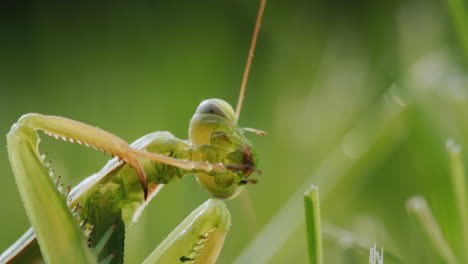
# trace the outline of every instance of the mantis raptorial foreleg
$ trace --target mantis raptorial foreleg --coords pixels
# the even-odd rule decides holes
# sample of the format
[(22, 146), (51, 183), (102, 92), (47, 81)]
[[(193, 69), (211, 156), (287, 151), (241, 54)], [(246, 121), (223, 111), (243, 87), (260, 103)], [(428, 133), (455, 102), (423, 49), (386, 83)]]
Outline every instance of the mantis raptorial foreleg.
[[(51, 181), (48, 172), (41, 159), (38, 149), (39, 140), (34, 129), (28, 126), (14, 124), (8, 136), (9, 152), (12, 165), (25, 205), (28, 215), (39, 238), (42, 253), (48, 263), (62, 263), (71, 259), (83, 261), (79, 256), (75, 258), (75, 254), (89, 258), (90, 253), (86, 246), (83, 247), (83, 239), (77, 228), (77, 223), (71, 216), (63, 197), (57, 190), (55, 184)], [(139, 202), (130, 202), (129, 197), (134, 196), (127, 192), (125, 200), (130, 204), (125, 206), (120, 202), (116, 205), (105, 207), (95, 203), (93, 197), (111, 197), (116, 195), (107, 192), (108, 186), (113, 186), (117, 183), (116, 179), (124, 180), (130, 176), (129, 172), (133, 171), (128, 165), (122, 166), (114, 159), (105, 166), (102, 171), (88, 178), (72, 190), (69, 197), (70, 205), (75, 206), (79, 201), (83, 202), (82, 217), (87, 219), (96, 224), (94, 237), (96, 238), (95, 247), (104, 248), (100, 242), (105, 235), (99, 235), (108, 233), (109, 225), (117, 219), (122, 217), (124, 221), (128, 221), (136, 216), (145, 207)], [(135, 142), (130, 148), (142, 151), (146, 149), (156, 152), (162, 144), (171, 149), (177, 146), (184, 147), (185, 143), (174, 138), (169, 132), (157, 132), (148, 135)], [(204, 226), (205, 221), (207, 226), (218, 225), (227, 219), (214, 221), (213, 215), (195, 221), (193, 215), (185, 223), (196, 222), (189, 225), (193, 227)], [(183, 240), (176, 243), (166, 243), (167, 250), (172, 249), (183, 252), (193, 250), (193, 244)], [(222, 244), (223, 239), (217, 236), (210, 236), (209, 241), (196, 236), (191, 239), (208, 242), (213, 241), (216, 246)], [(102, 261), (108, 259), (112, 254), (108, 251), (100, 252), (103, 257)], [(27, 245), (34, 245), (33, 233), (25, 241)], [(204, 249), (213, 252), (220, 251), (214, 246), (208, 246)], [(122, 213), (112, 213), (114, 206), (121, 207)], [(82, 241), (73, 246), (66, 241)], [(215, 212), (219, 213), (219, 203), (209, 203), (217, 206)], [(64, 255), (56, 255), (57, 251), (64, 252)], [(95, 210), (101, 216), (93, 216)], [(131, 176), (124, 185), (130, 184)], [(115, 241), (117, 248), (124, 249)], [(152, 192), (157, 192), (153, 183)], [(74, 254), (67, 253), (66, 247)], [(17, 258), (15, 263), (25, 258)], [(105, 216), (109, 220), (100, 220)], [(201, 236), (207, 233), (200, 231)], [(54, 229), (60, 232), (50, 232)], [(87, 263), (93, 263), (88, 258)], [(183, 237), (190, 238), (189, 234)], [(57, 237), (49, 235), (54, 233)], [(20, 257), (25, 256), (24, 251)], [(85, 205), (91, 202), (93, 205)], [(15, 252), (9, 255), (17, 255)], [(21, 242), (18, 247), (22, 247)], [(226, 210), (223, 206), (221, 209)], [(54, 223), (51, 227), (50, 223)]]
[[(28, 114), (21, 117), (15, 125), (19, 128), (28, 127), (33, 130), (42, 130), (47, 134), (62, 140), (80, 144), (100, 150), (104, 152), (109, 152), (111, 155), (116, 156), (130, 165), (135, 168), (146, 196), (147, 190), (147, 185), (146, 174), (141, 163), (136, 156), (131, 150), (127, 142), (111, 133), (95, 127), (76, 121), (62, 117), (56, 116), (50, 116), (38, 114)], [(15, 133), (15, 131), (11, 131), (10, 133)], [(35, 135), (31, 133), (30, 137)]]
[[(98, 128), (77, 121), (62, 117), (37, 114), (28, 114), (21, 117), (15, 125), (20, 128), (24, 127), (28, 127), (33, 130), (40, 130), (45, 132), (46, 134), (62, 140), (83, 145), (94, 148), (105, 153), (107, 152), (125, 162), (135, 169), (143, 189), (145, 198), (146, 199), (148, 193), (147, 186), (147, 178), (146, 173), (138, 157), (142, 157), (159, 162), (187, 170), (216, 171), (224, 171), (228, 170), (239, 171), (243, 171), (256, 170), (252, 166), (245, 164), (234, 165), (212, 164), (205, 162), (197, 162), (177, 159), (154, 153), (149, 153), (144, 151), (131, 148), (123, 139), (113, 134)], [(35, 135), (32, 132), (30, 136)]]
[[(9, 153), (12, 165), (28, 216), (37, 234), (43, 257), (47, 263), (97, 263), (98, 255), (111, 235), (108, 229), (97, 244), (97, 252), (88, 249), (83, 236), (78, 229), (77, 223), (71, 214), (63, 197), (57, 190), (50, 178), (46, 169), (39, 158), (38, 145), (38, 138), (34, 136), (35, 130), (25, 126), (13, 126), (12, 130), (8, 135)], [(230, 216), (222, 201), (216, 200), (210, 200), (195, 211), (177, 228), (167, 238), (151, 255), (144, 263), (215, 263), (230, 224)], [(109, 263), (114, 256), (110, 254), (100, 263)]]
[(206, 264), (215, 263), (223, 244), (226, 235), (231, 224), (230, 214), (222, 200), (210, 199), (194, 211), (177, 227), (168, 236), (150, 255), (144, 262), (144, 264), (169, 263), (189, 263)]
[[(97, 245), (110, 225), (118, 218), (127, 222), (136, 219), (147, 203), (141, 197), (141, 182), (137, 176), (150, 175), (148, 192), (154, 196), (161, 185), (192, 172), (209, 172), (213, 180), (210, 192), (223, 197), (230, 197), (237, 194), (239, 188), (255, 168), (250, 151), (250, 147), (243, 136), (242, 131), (237, 128), (230, 129), (229, 137), (224, 138), (225, 142), (216, 142), (224, 148), (213, 146), (192, 146), (185, 141), (178, 139), (166, 132), (158, 132), (147, 135), (130, 146), (119, 138), (100, 129), (66, 118), (33, 114), (24, 115), (13, 127), (8, 135), (8, 145), (12, 167), (20, 189), (26, 203), (34, 203), (26, 208), (39, 219), (45, 219), (45, 212), (40, 210), (42, 204), (50, 204), (47, 197), (35, 197), (44, 190), (57, 192), (48, 174), (48, 170), (44, 165), (38, 149), (39, 138), (36, 130), (40, 130), (59, 139), (75, 142), (108, 152), (125, 161), (119, 163), (116, 157), (98, 173), (88, 178), (71, 191), (68, 203), (71, 208), (83, 204), (80, 216), (80, 221), (88, 221), (94, 225), (94, 233), (90, 241), (92, 246)], [(121, 225), (114, 236), (114, 245), (105, 246), (100, 256), (107, 256), (114, 251), (123, 252), (124, 229)], [(39, 185), (48, 183), (47, 187), (29, 187), (28, 183)], [(30, 244), (23, 244), (22, 248), (30, 248), (34, 241), (33, 237)], [(143, 173), (131, 168), (141, 166)], [(67, 207), (61, 202), (57, 202), (62, 209)], [(33, 194), (32, 189), (39, 190), (38, 194)], [(6, 254), (8, 259), (17, 255)], [(222, 160), (229, 162), (226, 164), (218, 163)], [(118, 259), (122, 258), (122, 253), (118, 253)], [(192, 158), (205, 161), (191, 161)], [(239, 175), (233, 171), (242, 171)], [(249, 175), (242, 175), (243, 170)], [(212, 132), (216, 138), (218, 133)], [(34, 224), (36, 230), (41, 229)], [(212, 102), (219, 103), (220, 99)], [(54, 215), (51, 211), (47, 215)], [(99, 139), (103, 139), (104, 145)], [(131, 164), (128, 160), (134, 160)], [(203, 115), (198, 113), (194, 116)]]
[[(69, 210), (65, 201), (51, 180), (48, 171), (43, 165), (39, 157), (38, 147), (38, 138), (35, 136), (36, 132), (31, 127), (20, 125), (14, 125), (7, 136), (9, 156), (11, 164), (15, 177), (28, 217), (36, 232), (43, 257), (47, 263), (64, 263), (72, 257), (79, 263), (94, 263), (93, 257), (87, 249), (87, 245), (76, 224)], [(53, 227), (60, 227), (61, 232), (49, 232)]]

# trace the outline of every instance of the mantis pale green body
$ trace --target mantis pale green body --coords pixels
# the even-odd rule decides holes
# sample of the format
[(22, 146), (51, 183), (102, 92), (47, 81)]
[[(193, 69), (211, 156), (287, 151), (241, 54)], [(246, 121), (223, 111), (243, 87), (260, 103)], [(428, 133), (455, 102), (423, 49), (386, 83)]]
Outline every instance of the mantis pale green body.
[[(256, 172), (256, 157), (251, 144), (244, 135), (244, 130), (263, 135), (263, 132), (248, 128), (240, 128), (237, 123), (262, 15), (266, 0), (262, 0), (260, 6), (236, 113), (228, 102), (218, 99), (205, 100), (198, 107), (191, 121), (189, 131), (189, 141), (180, 140), (168, 132), (155, 132), (142, 137), (130, 145), (113, 134), (89, 125), (62, 117), (33, 114), (24, 115), (12, 127), (7, 136), (9, 158), (28, 217), (33, 227), (0, 256), (0, 263), (61, 263), (123, 263), (125, 232), (125, 225), (136, 221), (142, 211), (163, 185), (188, 175), (195, 175), (198, 181), (210, 194), (219, 199), (232, 199), (240, 193), (244, 184), (256, 182), (249, 177)], [(230, 214), (222, 201), (210, 199), (191, 214), (174, 230), (146, 260), (144, 264), (157, 263), (215, 263), (230, 225)], [(48, 165), (38, 148), (40, 140), (38, 130), (58, 139), (88, 146), (115, 156), (97, 173), (87, 178), (71, 190), (65, 199), (51, 179)]]
[[(256, 182), (250, 176), (256, 169), (256, 157), (251, 144), (244, 135), (244, 130), (263, 135), (263, 132), (247, 128), (240, 128), (237, 124), (264, 6), (266, 1), (261, 0), (260, 7), (245, 71), (236, 113), (228, 102), (218, 99), (205, 100), (198, 107), (190, 123), (189, 141), (180, 140), (168, 132), (157, 132), (146, 135), (129, 145), (119, 137), (95, 127), (63, 117), (34, 114), (23, 115), (12, 127), (7, 136), (9, 158), (27, 215), (33, 227), (0, 256), (0, 263), (98, 263), (123, 263), (125, 232), (125, 225), (136, 221), (144, 208), (165, 184), (188, 175), (195, 175), (200, 185), (216, 198), (229, 199), (236, 197), (241, 191), (244, 184)], [(230, 225), (230, 214), (221, 200), (210, 199), (188, 216), (160, 245), (146, 260), (144, 264), (157, 263), (215, 263)], [(39, 151), (39, 130), (58, 139), (87, 146), (110, 154), (114, 157), (97, 173), (87, 178), (65, 195), (57, 189), (58, 185), (52, 181), (47, 162)]]
[[(168, 132), (157, 132), (144, 136), (129, 146), (114, 135), (93, 127), (71, 120), (59, 117), (34, 114), (25, 115), (14, 125), (8, 136), (9, 152), (12, 165), (23, 199), (28, 212), (37, 212), (40, 216), (42, 209), (37, 203), (28, 206), (27, 197), (31, 195), (31, 190), (22, 190), (23, 182), (32, 180), (30, 175), (42, 174), (42, 178), (49, 178), (47, 168), (43, 166), (37, 146), (39, 140), (36, 130), (41, 130), (60, 139), (96, 147), (117, 156), (113, 159), (98, 173), (89, 177), (70, 192), (69, 208), (79, 207), (79, 219), (93, 225), (93, 233), (89, 241), (91, 248), (96, 246), (116, 220), (121, 219), (126, 223), (137, 220), (139, 214), (144, 207), (159, 190), (161, 186), (189, 174), (196, 174), (201, 185), (216, 197), (224, 199), (232, 198), (238, 194), (244, 184), (251, 182), (250, 174), (255, 171), (255, 159), (250, 142), (245, 137), (242, 129), (237, 126), (233, 109), (229, 104), (219, 99), (210, 99), (201, 103), (192, 119), (189, 134), (190, 142), (178, 139)], [(113, 253), (113, 263), (122, 263), (124, 224), (117, 224), (110, 240), (114, 242), (106, 244), (99, 252), (98, 261), (103, 261)], [(26, 250), (11, 250), (12, 255), (5, 256), (5, 260), (23, 259), (21, 252), (39, 252), (30, 248)], [(36, 247), (32, 235), (22, 247)], [(33, 202), (40, 203), (49, 202), (47, 196), (44, 201), (37, 197), (32, 197)], [(102, 135), (112, 147), (108, 147), (97, 138)], [(141, 180), (138, 168), (143, 170), (146, 179)], [(132, 160), (131, 154), (137, 155), (144, 158)], [(32, 220), (35, 230), (48, 228), (37, 228)], [(217, 222), (215, 221), (205, 221), (206, 224)], [(141, 182), (147, 183), (147, 189)], [(90, 133), (82, 133), (83, 129)], [(223, 219), (227, 217), (220, 214)]]

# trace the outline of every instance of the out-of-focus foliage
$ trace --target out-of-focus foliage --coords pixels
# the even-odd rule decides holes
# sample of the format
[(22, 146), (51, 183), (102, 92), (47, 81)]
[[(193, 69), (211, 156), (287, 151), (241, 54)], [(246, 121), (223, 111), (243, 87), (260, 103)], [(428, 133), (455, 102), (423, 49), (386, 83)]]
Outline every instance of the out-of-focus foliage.
[[(247, 187), (248, 197), (228, 202), (233, 224), (218, 263), (260, 263), (248, 257), (251, 250), (270, 263), (304, 263), (308, 261), (302, 206), (302, 193), (311, 182), (321, 189), (323, 223), (348, 230), (372, 246), (374, 242), (413, 263), (441, 263), (440, 258), (422, 245), (405, 210), (406, 199), (414, 195), (424, 195), (456, 256), (462, 256), (463, 248), (458, 216), (452, 192), (448, 154), (445, 149), (446, 139), (452, 139), (466, 149), (468, 145), (468, 92), (467, 61), (463, 56), (463, 27), (453, 25), (463, 12), (455, 16), (457, 5), (447, 6), (450, 1), (431, 0), (380, 1), (271, 1), (267, 4), (244, 106), (240, 120), (241, 125), (258, 128), (270, 132), (266, 137), (250, 136), (261, 159), (262, 174), (257, 185)], [(4, 1), (0, 6), (0, 134), (6, 135), (11, 125), (24, 113), (34, 112), (64, 116), (106, 129), (130, 142), (147, 133), (158, 130), (172, 131), (179, 138), (186, 138), (188, 123), (198, 103), (203, 99), (218, 97), (235, 104), (258, 6), (256, 1), (185, 1), (31, 2)], [(140, 222), (129, 229), (126, 258), (131, 263), (139, 263), (190, 212), (210, 196), (192, 179), (188, 178), (166, 186), (145, 212)], [(0, 137), (0, 209), (2, 213), (0, 251), (8, 247), (29, 227), (8, 162), (5, 137)], [(66, 183), (75, 184), (101, 167), (108, 157), (81, 147), (43, 138), (41, 150), (50, 154), (57, 175), (62, 175)], [(344, 247), (339, 235), (325, 241), (324, 263), (366, 263), (368, 255)], [(258, 234), (259, 239), (268, 238), (274, 249), (254, 242)], [(286, 204), (290, 211), (281, 210)]]

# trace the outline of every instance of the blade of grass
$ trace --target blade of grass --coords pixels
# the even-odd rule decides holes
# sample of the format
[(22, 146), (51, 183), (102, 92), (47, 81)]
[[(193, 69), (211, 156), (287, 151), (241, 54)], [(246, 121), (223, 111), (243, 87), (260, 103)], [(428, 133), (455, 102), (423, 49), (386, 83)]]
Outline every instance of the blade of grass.
[(309, 254), (309, 260), (311, 264), (322, 264), (322, 248), (321, 227), (320, 212), (319, 191), (318, 187), (312, 185), (306, 192), (304, 195), (304, 201), (305, 213), (307, 232), (308, 248)]
[(427, 236), (428, 240), (432, 245), (439, 255), (443, 258), (446, 263), (453, 264), (457, 264), (458, 262), (450, 246), (444, 237), (441, 230), (428, 205), (426, 200), (423, 197), (417, 196), (409, 199), (406, 204), (407, 210), (416, 220), (423, 232)]
[[(463, 248), (467, 249), (468, 245), (468, 210), (467, 206), (468, 204), (466, 192), (466, 187), (465, 170), (461, 154), (461, 147), (457, 145), (451, 140), (449, 140), (446, 145), (450, 158), (452, 185), (454, 193), (456, 205), (459, 213), (462, 237)], [(464, 262), (468, 264), (468, 250), (464, 250)]]

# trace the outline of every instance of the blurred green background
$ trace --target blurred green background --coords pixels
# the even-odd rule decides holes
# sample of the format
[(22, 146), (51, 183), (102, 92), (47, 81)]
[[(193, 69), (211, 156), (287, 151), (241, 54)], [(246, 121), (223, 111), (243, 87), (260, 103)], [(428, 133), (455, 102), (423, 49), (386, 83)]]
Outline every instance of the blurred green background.
[[(254, 127), (269, 132), (268, 137), (250, 136), (261, 159), (259, 184), (246, 187), (249, 195), (227, 202), (234, 221), (218, 263), (308, 263), (301, 196), (310, 183), (321, 189), (323, 219), (329, 231), (325, 238), (325, 263), (367, 263), (367, 253), (348, 243), (354, 239), (361, 241), (368, 247), (375, 243), (394, 253), (405, 263), (445, 263), (419, 233), (406, 212), (405, 203), (412, 195), (423, 195), (428, 201), (444, 235), (458, 257), (463, 251), (460, 224), (453, 196), (448, 155), (444, 145), (450, 138), (463, 147), (468, 146), (468, 81), (463, 39), (467, 36), (463, 10), (455, 0), (349, 1), (271, 1), (267, 5), (240, 122), (241, 126)], [(179, 138), (187, 138), (188, 123), (198, 104), (206, 98), (223, 98), (235, 106), (258, 6), (257, 1), (244, 0), (228, 1), (203, 0), (154, 1), (68, 1), (64, 2), (4, 1), (0, 5), (0, 134), (5, 135), (11, 126), (21, 115), (31, 112), (64, 116), (103, 128), (131, 142), (143, 135), (157, 130), (170, 131)], [(210, 197), (191, 177), (165, 187), (128, 235), (126, 261), (138, 264), (186, 215)], [(4, 250), (29, 227), (8, 161), (5, 137), (0, 137), (0, 227), (0, 251)], [(62, 175), (65, 183), (76, 184), (86, 176), (98, 171), (108, 158), (95, 151), (43, 137), (41, 152), (48, 152), (57, 174)]]

